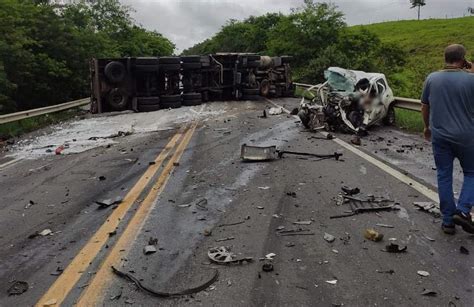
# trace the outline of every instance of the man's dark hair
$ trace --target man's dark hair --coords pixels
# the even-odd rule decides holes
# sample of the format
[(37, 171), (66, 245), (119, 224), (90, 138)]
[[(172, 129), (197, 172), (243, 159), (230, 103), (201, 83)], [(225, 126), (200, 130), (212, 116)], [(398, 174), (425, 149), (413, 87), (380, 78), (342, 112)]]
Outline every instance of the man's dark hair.
[(445, 62), (449, 64), (450, 64), (463, 61), (465, 59), (466, 51), (465, 47), (462, 45), (458, 44), (454, 44), (449, 46), (445, 49)]

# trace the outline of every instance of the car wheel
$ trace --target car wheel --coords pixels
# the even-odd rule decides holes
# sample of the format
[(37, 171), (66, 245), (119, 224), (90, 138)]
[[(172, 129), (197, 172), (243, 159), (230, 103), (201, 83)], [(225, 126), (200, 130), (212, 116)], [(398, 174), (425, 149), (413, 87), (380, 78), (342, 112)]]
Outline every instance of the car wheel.
[(390, 105), (387, 113), (383, 121), (383, 123), (387, 126), (391, 126), (395, 125), (396, 120), (396, 116), (395, 109), (393, 105)]
[(119, 88), (113, 88), (108, 94), (106, 98), (107, 103), (115, 110), (123, 110), (126, 108), (128, 101), (128, 97), (127, 93), (123, 90)]
[(113, 83), (118, 83), (122, 82), (125, 78), (126, 74), (126, 70), (125, 66), (121, 63), (116, 61), (112, 61), (106, 65), (104, 69), (104, 73), (108, 80)]

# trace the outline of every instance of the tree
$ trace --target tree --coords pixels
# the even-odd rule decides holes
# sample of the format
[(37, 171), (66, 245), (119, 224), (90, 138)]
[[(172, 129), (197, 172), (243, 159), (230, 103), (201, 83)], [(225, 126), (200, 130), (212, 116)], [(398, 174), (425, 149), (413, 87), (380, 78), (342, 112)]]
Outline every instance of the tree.
[(418, 10), (418, 20), (420, 20), (420, 15), (421, 7), (426, 5), (426, 0), (410, 0), (411, 6), (412, 4), (411, 8), (417, 8)]

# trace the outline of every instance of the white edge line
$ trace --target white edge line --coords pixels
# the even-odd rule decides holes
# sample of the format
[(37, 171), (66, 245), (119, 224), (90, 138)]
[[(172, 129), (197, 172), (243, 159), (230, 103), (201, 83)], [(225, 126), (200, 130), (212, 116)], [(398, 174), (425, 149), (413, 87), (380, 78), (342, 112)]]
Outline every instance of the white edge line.
[(22, 159), (19, 158), (17, 159), (12, 160), (0, 165), (0, 171), (7, 167), (12, 165), (22, 160)]
[[(346, 142), (338, 138), (334, 138), (333, 141), (348, 150), (362, 158), (387, 173), (391, 175), (400, 181), (408, 185), (434, 202), (439, 203), (438, 193), (417, 181), (404, 174), (385, 163), (367, 154)], [(286, 113), (290, 114), (291, 112), (285, 108), (277, 104), (269, 99), (265, 98), (267, 102), (268, 102), (276, 107), (282, 108)], [(298, 118), (295, 114), (294, 117)]]

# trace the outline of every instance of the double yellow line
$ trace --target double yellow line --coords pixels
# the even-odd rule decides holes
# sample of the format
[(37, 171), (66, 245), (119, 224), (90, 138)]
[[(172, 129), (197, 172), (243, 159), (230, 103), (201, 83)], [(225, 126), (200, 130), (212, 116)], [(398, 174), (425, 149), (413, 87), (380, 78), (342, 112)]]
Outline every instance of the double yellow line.
[(79, 298), (77, 306), (92, 306), (102, 299), (102, 293), (106, 285), (110, 283), (112, 275), (110, 266), (119, 264), (120, 259), (124, 257), (143, 225), (156, 199), (165, 186), (176, 164), (180, 159), (198, 124), (194, 123), (191, 126), (176, 133), (155, 160), (155, 164), (151, 165), (128, 193), (121, 204), (111, 214), (104, 223), (91, 238), (37, 303), (36, 306), (43, 306), (49, 302), (59, 306), (66, 298), (109, 239), (109, 233), (115, 231), (117, 227), (159, 170), (170, 154), (176, 149), (145, 198), (141, 203), (128, 224), (90, 282)]

